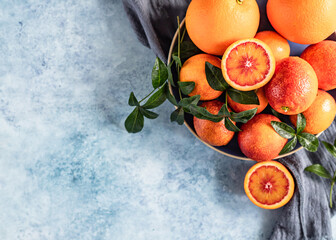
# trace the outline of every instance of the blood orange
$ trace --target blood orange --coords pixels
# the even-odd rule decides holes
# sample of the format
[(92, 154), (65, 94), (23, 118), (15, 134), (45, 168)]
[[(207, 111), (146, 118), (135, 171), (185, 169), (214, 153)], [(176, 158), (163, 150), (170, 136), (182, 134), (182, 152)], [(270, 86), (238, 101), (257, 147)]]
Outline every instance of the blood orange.
[(275, 161), (268, 161), (266, 162), (261, 162), (256, 164), (251, 168), (250, 168), (245, 177), (244, 186), (245, 191), (249, 199), (256, 205), (262, 208), (267, 209), (274, 209), (279, 208), (289, 202), (293, 195), (295, 186), (293, 178), (289, 171), (281, 164)]
[(265, 43), (257, 39), (247, 39), (245, 40), (241, 40), (234, 43), (228, 47), (223, 56), (221, 64), (223, 75), (228, 84), (234, 88), (243, 91), (247, 91), (257, 89), (265, 85), (273, 76), (275, 69), (275, 59), (271, 50)]

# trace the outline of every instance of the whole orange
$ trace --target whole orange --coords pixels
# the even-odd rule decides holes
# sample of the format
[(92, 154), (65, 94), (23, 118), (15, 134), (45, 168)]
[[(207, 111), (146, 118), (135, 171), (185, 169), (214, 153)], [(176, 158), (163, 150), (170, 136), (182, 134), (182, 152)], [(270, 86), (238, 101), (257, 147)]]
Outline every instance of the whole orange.
[(249, 38), (253, 38), (257, 31), (259, 24), (260, 16), (258, 4), (255, 0), (192, 0), (186, 12), (186, 25), (187, 31), (191, 39), (199, 49), (207, 53), (217, 55), (222, 55), (227, 47), (234, 42), (241, 39)]
[(195, 87), (193, 91), (188, 96), (200, 95), (202, 100), (211, 100), (215, 99), (223, 93), (220, 91), (218, 91), (211, 88), (207, 81), (205, 71), (205, 63), (208, 62), (217, 67), (221, 68), (221, 60), (214, 56), (206, 54), (199, 54), (194, 56), (193, 56), (186, 61), (183, 65), (180, 72), (180, 82), (186, 82), (191, 81), (195, 82)]
[(290, 53), (290, 48), (289, 44), (287, 40), (277, 33), (273, 31), (263, 31), (258, 33), (257, 33), (255, 37), (256, 38), (264, 42), (270, 47), (272, 51), (276, 61), (278, 61), (284, 58), (289, 57)]
[(266, 97), (268, 100), (271, 107), (278, 112), (287, 115), (294, 115), (303, 112), (312, 104), (316, 97), (318, 88), (318, 84), (317, 77), (312, 66), (304, 60), (298, 57), (289, 57), (278, 61), (275, 72), (271, 80), (264, 88)]
[[(313, 134), (317, 134), (327, 129), (332, 123), (335, 117), (336, 113), (336, 104), (334, 98), (328, 93), (322, 90), (318, 90), (317, 96), (315, 100), (311, 106), (307, 110), (302, 113), (306, 119), (306, 126), (304, 131)], [(297, 115), (290, 116), (290, 120), (296, 127)]]
[[(326, 40), (319, 43), (312, 45), (305, 49), (301, 55), (301, 58), (305, 59), (312, 66), (316, 73), (318, 80), (318, 84), (320, 89), (327, 90), (336, 89), (336, 42), (334, 41)], [(335, 14), (336, 16), (336, 11)]]
[(257, 114), (261, 112), (267, 107), (268, 103), (268, 101), (264, 93), (263, 87), (259, 89), (255, 91), (257, 91), (256, 93), (258, 97), (259, 101), (259, 105), (247, 104), (241, 104), (234, 101), (228, 96), (227, 101), (228, 99), (228, 103), (232, 109), (236, 112), (240, 112), (248, 110), (255, 108), (257, 108)]
[[(211, 145), (216, 146), (221, 146), (226, 145), (230, 142), (234, 135), (234, 132), (230, 131), (226, 128), (224, 124), (224, 119), (220, 122), (213, 122), (208, 120), (200, 119), (194, 117), (194, 127), (197, 134), (203, 141)], [(206, 108), (210, 113), (214, 114), (218, 114), (219, 110), (220, 110), (224, 103), (221, 102), (217, 100), (212, 100), (214, 101), (204, 102), (201, 106)]]
[(238, 133), (238, 143), (240, 148), (244, 155), (254, 160), (259, 161), (264, 161), (271, 160), (277, 157), (284, 146), (288, 140), (282, 137), (275, 131), (271, 125), (271, 121), (276, 121), (281, 122), (278, 118), (272, 115), (268, 114), (258, 114), (253, 118), (242, 126), (241, 129), (242, 131)]
[(336, 27), (336, 0), (313, 0), (305, 1), (283, 0), (269, 0), (267, 3), (267, 15), (270, 22), (276, 31), (288, 40), (301, 44), (311, 44), (319, 42), (325, 39), (335, 31)]

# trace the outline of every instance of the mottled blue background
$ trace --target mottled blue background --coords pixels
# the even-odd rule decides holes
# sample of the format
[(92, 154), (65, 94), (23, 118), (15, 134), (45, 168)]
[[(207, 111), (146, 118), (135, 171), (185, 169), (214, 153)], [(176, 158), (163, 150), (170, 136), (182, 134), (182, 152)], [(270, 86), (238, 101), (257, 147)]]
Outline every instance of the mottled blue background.
[[(185, 127), (170, 123), (169, 116), (174, 107), (165, 102), (157, 111), (160, 115), (158, 119), (146, 122), (143, 132), (133, 135), (125, 133), (123, 122), (132, 109), (126, 104), (131, 90), (140, 98), (147, 94), (151, 88), (150, 73), (155, 57), (150, 50), (139, 44), (124, 13), (120, 0), (87, 0), (83, 1), (67, 0), (1, 0), (0, 5), (0, 223), (0, 240), (22, 239), (26, 240), (59, 239), (65, 240), (106, 239), (126, 240), (207, 239), (267, 239), (281, 210), (270, 211), (261, 209), (253, 205), (244, 194), (243, 185), (244, 175), (253, 163), (228, 158), (208, 148), (197, 140)], [(336, 230), (336, 219), (332, 227)]]

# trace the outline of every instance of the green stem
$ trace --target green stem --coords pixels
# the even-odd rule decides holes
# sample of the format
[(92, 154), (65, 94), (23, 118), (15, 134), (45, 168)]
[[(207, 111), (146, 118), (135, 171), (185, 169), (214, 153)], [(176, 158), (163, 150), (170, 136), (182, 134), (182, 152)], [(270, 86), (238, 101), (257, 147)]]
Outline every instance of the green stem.
[(138, 102), (141, 103), (143, 101), (153, 93), (156, 89), (153, 89), (152, 91), (141, 100)]
[(333, 187), (335, 182), (333, 180), (332, 182), (330, 192), (330, 208), (332, 208), (332, 193)]
[[(179, 16), (177, 16), (178, 30), (178, 57), (180, 60), (180, 44), (181, 40), (180, 29), (180, 23)], [(178, 82), (180, 78), (180, 66), (179, 68), (178, 64), (176, 64), (177, 68)], [(180, 88), (179, 87), (179, 91), (180, 101), (182, 98), (182, 96)]]
[(332, 208), (332, 192), (335, 181), (336, 171), (335, 171), (333, 175), (331, 186), (330, 193), (330, 208)]
[(181, 39), (181, 44), (183, 42), (186, 31), (186, 27), (185, 26)]

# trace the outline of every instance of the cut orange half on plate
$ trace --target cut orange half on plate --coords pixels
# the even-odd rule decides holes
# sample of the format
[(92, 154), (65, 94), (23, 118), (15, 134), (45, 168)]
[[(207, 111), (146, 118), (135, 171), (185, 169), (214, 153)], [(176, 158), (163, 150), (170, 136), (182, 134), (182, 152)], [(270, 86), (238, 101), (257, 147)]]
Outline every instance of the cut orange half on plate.
[(248, 91), (260, 88), (269, 82), (273, 75), (275, 70), (275, 64), (276, 62), (272, 52), (268, 45), (257, 39), (248, 39), (244, 40), (241, 40), (234, 43), (227, 48), (222, 59), (221, 66), (224, 78), (230, 86), (238, 90), (244, 91)]
[(252, 168), (250, 168), (245, 177), (244, 186), (245, 191), (249, 199), (256, 205), (262, 208), (267, 209), (274, 209), (279, 208), (285, 205), (292, 198), (294, 191), (295, 186), (293, 178), (289, 171), (281, 164), (275, 161), (266, 161), (255, 164)]

